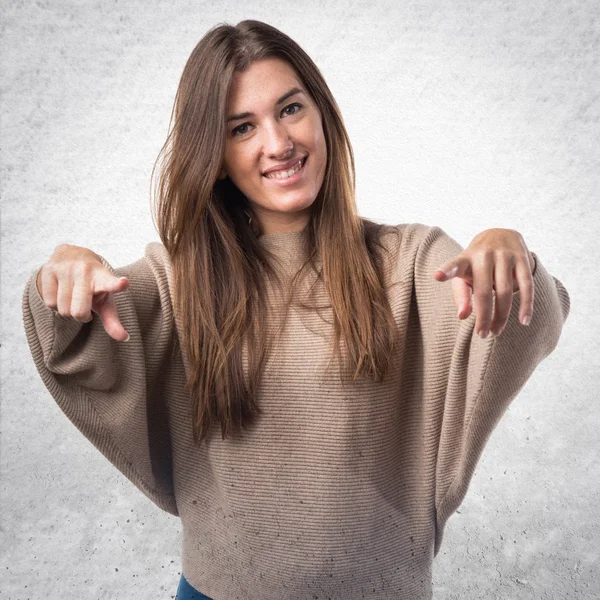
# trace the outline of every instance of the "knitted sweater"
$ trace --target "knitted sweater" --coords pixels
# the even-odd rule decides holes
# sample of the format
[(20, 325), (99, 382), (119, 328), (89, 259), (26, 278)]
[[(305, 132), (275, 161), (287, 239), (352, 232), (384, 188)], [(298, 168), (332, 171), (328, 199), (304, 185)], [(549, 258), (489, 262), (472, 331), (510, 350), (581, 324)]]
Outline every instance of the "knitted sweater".
[[(97, 449), (158, 507), (182, 519), (182, 570), (193, 587), (215, 600), (370, 599), (430, 599), (432, 595), (432, 561), (440, 550), (445, 523), (462, 502), (482, 451), (494, 427), (538, 365), (556, 346), (571, 305), (568, 292), (534, 253), (534, 310), (529, 327), (518, 322), (520, 292), (515, 292), (508, 322), (500, 337), (483, 339), (474, 331), (475, 311), (465, 320), (458, 319), (450, 282), (437, 282), (433, 276), (435, 269), (464, 249), (439, 227), (416, 223), (385, 227), (381, 239), (391, 252), (385, 263), (385, 280), (396, 325), (396, 348), (387, 377), (381, 383), (365, 380), (344, 380), (336, 367), (325, 373), (333, 327), (331, 310), (318, 314), (295, 307), (289, 311), (286, 327), (267, 359), (258, 397), (264, 415), (237, 439), (223, 439), (216, 423), (199, 449), (192, 442), (190, 399), (183, 386), (188, 360), (174, 344), (181, 323), (172, 310), (172, 264), (162, 243), (147, 243), (144, 256), (130, 265), (115, 269), (101, 256), (104, 265), (117, 276), (128, 276), (131, 287), (115, 296), (119, 317), (132, 339), (119, 343), (107, 335), (97, 314), (88, 324), (63, 316), (43, 303), (35, 284), (38, 269), (29, 278), (23, 297), (24, 325), (33, 360), (46, 387), (63, 412)], [(301, 265), (304, 231), (267, 234), (258, 239), (280, 258), (282, 272), (291, 275)], [(272, 294), (272, 335), (276, 334), (280, 304)], [(319, 306), (328, 300), (322, 285), (316, 289)]]

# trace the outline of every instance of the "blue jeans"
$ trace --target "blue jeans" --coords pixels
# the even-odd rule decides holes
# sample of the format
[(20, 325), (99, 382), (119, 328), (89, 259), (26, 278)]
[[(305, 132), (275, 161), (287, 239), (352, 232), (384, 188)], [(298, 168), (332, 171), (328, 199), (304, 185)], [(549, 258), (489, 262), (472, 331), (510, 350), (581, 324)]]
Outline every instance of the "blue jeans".
[(213, 600), (200, 592), (191, 586), (182, 573), (179, 583), (176, 595), (176, 600)]

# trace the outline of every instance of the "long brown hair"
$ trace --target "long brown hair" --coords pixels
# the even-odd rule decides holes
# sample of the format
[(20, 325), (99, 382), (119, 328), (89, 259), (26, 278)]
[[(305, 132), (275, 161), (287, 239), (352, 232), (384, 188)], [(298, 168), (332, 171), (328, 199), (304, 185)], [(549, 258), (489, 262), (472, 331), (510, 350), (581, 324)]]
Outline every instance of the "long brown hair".
[[(358, 216), (355, 201), (355, 168), (353, 152), (339, 109), (318, 67), (296, 42), (274, 27), (256, 20), (244, 20), (235, 26), (221, 24), (210, 29), (194, 48), (183, 70), (174, 103), (169, 133), (152, 171), (152, 181), (157, 167), (161, 163), (155, 202), (157, 231), (173, 262), (174, 310), (181, 320), (180, 345), (188, 360), (189, 372), (185, 388), (191, 391), (194, 443), (201, 444), (215, 418), (221, 425), (222, 440), (250, 425), (261, 412), (257, 402), (257, 391), (267, 348), (264, 276), (278, 280), (267, 250), (258, 242), (258, 232), (246, 218), (254, 216), (249, 201), (229, 178), (218, 179), (225, 151), (227, 102), (234, 74), (248, 69), (255, 61), (273, 57), (288, 61), (320, 110), (328, 154), (323, 184), (313, 204), (307, 231), (308, 257), (292, 280), (292, 289), (310, 265), (316, 273), (316, 260), (321, 261), (318, 277), (322, 279), (333, 310), (334, 326), (332, 349), (339, 358), (339, 339), (343, 335), (354, 372), (353, 380), (360, 376), (381, 381), (387, 370), (393, 344), (394, 321), (385, 291), (379, 257), (381, 225)], [(244, 377), (241, 352), (245, 340), (248, 345), (248, 381)]]

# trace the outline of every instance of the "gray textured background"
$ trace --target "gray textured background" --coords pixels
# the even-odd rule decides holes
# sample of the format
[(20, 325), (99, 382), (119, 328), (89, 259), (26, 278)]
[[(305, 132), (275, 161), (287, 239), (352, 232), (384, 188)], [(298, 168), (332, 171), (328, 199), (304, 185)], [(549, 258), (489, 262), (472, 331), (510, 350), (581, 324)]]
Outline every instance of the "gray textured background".
[(450, 520), (434, 572), (435, 600), (599, 598), (600, 485), (598, 383), (598, 265), (600, 141), (600, 9), (597, 0), (406, 2), (275, 2), (271, 0), (218, 3), (200, 2), (97, 1), (29, 2), (3, 0), (1, 62), (2, 244), (1, 571), (0, 596), (11, 600), (50, 599), (174, 598), (180, 571), (180, 521), (154, 507), (65, 419), (38, 377), (25, 341), (21, 317), (21, 298), (27, 277), (63, 242), (90, 247), (116, 266), (136, 261), (149, 241), (159, 241), (149, 214), (150, 170), (166, 134), (172, 103), (183, 65), (198, 40), (214, 24), (256, 17), (280, 28), (301, 44), (319, 65), (341, 107), (356, 152), (359, 213), (387, 223), (418, 222), (440, 226), (465, 247), (478, 232), (494, 226), (518, 229), (549, 271), (563, 282), (571, 295), (571, 313), (558, 347), (538, 368), (492, 435), (463, 505)]

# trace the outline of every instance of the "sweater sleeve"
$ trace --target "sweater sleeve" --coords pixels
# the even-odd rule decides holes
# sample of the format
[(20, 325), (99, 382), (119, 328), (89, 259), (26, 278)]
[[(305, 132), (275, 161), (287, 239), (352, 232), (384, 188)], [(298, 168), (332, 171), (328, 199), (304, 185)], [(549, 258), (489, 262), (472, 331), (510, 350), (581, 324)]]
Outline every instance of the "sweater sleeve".
[(535, 252), (533, 313), (529, 327), (519, 322), (520, 292), (513, 293), (511, 310), (504, 330), (496, 339), (489, 335), (483, 340), (475, 331), (475, 310), (464, 320), (458, 319), (450, 281), (438, 282), (432, 277), (436, 269), (462, 252), (463, 248), (439, 227), (425, 227), (425, 232), (417, 252), (415, 264), (415, 288), (424, 346), (426, 364), (433, 363), (436, 395), (439, 399), (440, 428), (436, 462), (435, 487), (436, 534), (434, 556), (439, 552), (446, 522), (463, 501), (476, 466), (488, 439), (512, 400), (516, 397), (536, 368), (556, 347), (570, 309), (569, 294), (561, 282), (549, 273)]
[(173, 485), (169, 422), (165, 400), (165, 370), (172, 354), (176, 335), (166, 272), (170, 265), (166, 249), (155, 241), (146, 246), (145, 256), (132, 264), (115, 269), (100, 255), (103, 265), (117, 277), (126, 276), (130, 281), (129, 289), (114, 295), (119, 318), (130, 336), (129, 342), (118, 342), (107, 334), (98, 315), (94, 312), (91, 322), (83, 323), (72, 317), (64, 317), (57, 311), (47, 306), (38, 292), (35, 281), (41, 266), (30, 276), (23, 294), (22, 311), (26, 337), (34, 363), (46, 387), (65, 415), (96, 448), (157, 506), (174, 515), (178, 515)]

